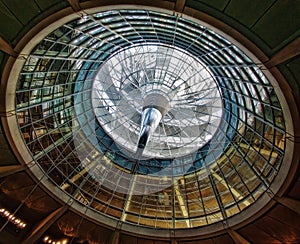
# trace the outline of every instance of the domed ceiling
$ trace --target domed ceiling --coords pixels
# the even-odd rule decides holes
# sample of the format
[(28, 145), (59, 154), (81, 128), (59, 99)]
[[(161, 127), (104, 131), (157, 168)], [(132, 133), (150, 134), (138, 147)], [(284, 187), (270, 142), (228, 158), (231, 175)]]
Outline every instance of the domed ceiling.
[[(18, 124), (27, 147), (36, 163), (50, 180), (71, 197), (92, 209), (113, 219), (156, 228), (191, 228), (218, 222), (236, 214), (256, 201), (270, 186), (274, 178), (278, 174), (284, 154), (285, 123), (282, 110), (274, 88), (263, 73), (257, 61), (252, 60), (236, 46), (220, 35), (204, 26), (182, 18), (161, 12), (129, 9), (98, 12), (83, 16), (63, 25), (48, 35), (32, 50), (20, 72), (16, 92)], [(144, 142), (138, 142), (147, 136)]]
[[(206, 236), (224, 230), (224, 225), (242, 225), (255, 216), (270, 203), (270, 195), (276, 195), (284, 183), (292, 163), (293, 144), (286, 140), (293, 130), (292, 117), (282, 90), (274, 77), (258, 57), (243, 45), (221, 30), (205, 22), (187, 15), (177, 14), (165, 9), (126, 5), (116, 5), (111, 8), (105, 7), (85, 9), (80, 15), (72, 14), (55, 21), (31, 39), (21, 52), (26, 54), (14, 64), (10, 74), (6, 97), (7, 111), (14, 105), (15, 115), (7, 119), (7, 129), (12, 135), (16, 154), (20, 155), (30, 175), (58, 201), (69, 206), (71, 210), (95, 223), (110, 229), (117, 228), (131, 236), (137, 232), (149, 238), (168, 238), (171, 232), (176, 231), (176, 238), (197, 237), (201, 231)], [(65, 236), (74, 236), (71, 217), (66, 216), (56, 224)], [(48, 243), (51, 237), (47, 236), (42, 241)]]

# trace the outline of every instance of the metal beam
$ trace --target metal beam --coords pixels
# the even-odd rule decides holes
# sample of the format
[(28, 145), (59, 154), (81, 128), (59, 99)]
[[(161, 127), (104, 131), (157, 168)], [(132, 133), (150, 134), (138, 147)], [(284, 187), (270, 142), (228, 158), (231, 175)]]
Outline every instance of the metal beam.
[(36, 160), (43, 156), (49, 152), (54, 148), (65, 142), (67, 139), (74, 135), (75, 134), (71, 131), (69, 132), (68, 133), (64, 135), (53, 143), (51, 144), (46, 148), (42, 151), (35, 155), (34, 157)]
[(38, 224), (37, 225), (28, 235), (22, 243), (25, 244), (30, 244), (35, 243), (40, 239), (47, 229), (55, 223), (67, 210), (69, 206), (68, 205), (64, 205), (66, 206), (61, 207), (50, 214)]
[(120, 231), (116, 230), (112, 233), (112, 235), (108, 242), (106, 243), (109, 244), (119, 244), (120, 235)]
[(261, 153), (260, 154), (265, 156), (268, 157), (271, 155), (271, 157), (277, 158), (278, 154), (277, 152), (273, 151), (272, 150), (272, 154), (271, 151), (271, 149), (260, 148), (254, 145), (250, 145), (243, 143), (239, 143), (238, 145), (243, 148), (245, 149), (249, 149), (257, 153)]
[(300, 201), (292, 198), (286, 197), (282, 197), (274, 196), (274, 200), (279, 203), (293, 211), (299, 214), (300, 214)]
[(83, 174), (86, 174), (89, 170), (95, 166), (96, 166), (96, 161), (94, 161), (88, 165), (75, 175), (67, 182), (62, 185), (61, 184), (61, 189), (66, 190), (69, 186), (70, 188), (70, 183), (68, 183), (70, 182), (73, 183), (74, 183), (79, 179), (85, 175)]
[(250, 242), (245, 239), (245, 238), (235, 231), (231, 229), (228, 229), (227, 231), (230, 236), (234, 241), (237, 244), (250, 244)]
[(171, 244), (178, 244), (178, 241), (173, 239), (171, 240)]
[(182, 13), (185, 6), (186, 0), (176, 0), (175, 6), (174, 10), (179, 13)]
[(7, 43), (4, 39), (0, 37), (0, 50), (11, 56), (16, 58), (18, 57), (18, 53), (15, 51), (11, 45)]
[(80, 8), (79, 0), (68, 0), (68, 2), (71, 6), (74, 11), (74, 12), (78, 12), (81, 11), (81, 6)]
[(279, 51), (274, 55), (273, 55), (271, 59), (265, 63), (266, 68), (270, 68), (280, 64), (300, 54), (300, 37), (297, 38), (291, 42), (282, 49)]
[(26, 167), (21, 165), (12, 165), (10, 166), (0, 166), (0, 177), (4, 177), (18, 172), (24, 170), (25, 170)]
[[(231, 193), (237, 198), (238, 198), (238, 199), (243, 197), (242, 194), (239, 193), (234, 187), (229, 184), (227, 184), (225, 180), (222, 180), (224, 179), (211, 169), (211, 172), (214, 178), (216, 178), (222, 185), (228, 189), (230, 189)], [(241, 203), (245, 205), (248, 206), (252, 203), (247, 200), (245, 201), (244, 201)]]

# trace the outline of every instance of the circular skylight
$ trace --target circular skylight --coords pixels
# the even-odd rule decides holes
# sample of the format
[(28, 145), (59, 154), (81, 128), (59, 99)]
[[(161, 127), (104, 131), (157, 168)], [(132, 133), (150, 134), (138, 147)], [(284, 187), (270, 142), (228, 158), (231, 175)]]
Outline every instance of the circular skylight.
[(28, 51), (29, 55), (20, 69), (16, 90), (16, 116), (20, 132), (28, 151), (21, 151), (29, 167), (43, 182), (59, 198), (72, 203), (72, 207), (98, 221), (102, 221), (114, 228), (122, 222), (122, 227), (136, 225), (145, 231), (148, 227), (167, 230), (180, 228), (187, 229), (205, 226), (236, 217), (236, 222), (241, 221), (239, 213), (252, 207), (271, 186), (279, 173), (285, 150), (285, 122), (277, 91), (265, 75), (262, 66), (248, 57), (249, 52), (235, 45), (224, 37), (199, 22), (154, 10), (130, 9), (117, 9), (93, 13), (91, 9), (85, 16), (60, 25), (40, 41), (34, 49)]

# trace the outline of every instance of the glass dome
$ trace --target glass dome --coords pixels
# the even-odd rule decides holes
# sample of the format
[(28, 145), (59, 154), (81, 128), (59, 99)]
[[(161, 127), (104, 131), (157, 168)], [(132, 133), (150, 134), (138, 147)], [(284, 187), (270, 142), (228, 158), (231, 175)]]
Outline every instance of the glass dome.
[(145, 149), (142, 154), (142, 158), (174, 158), (189, 154), (199, 149), (208, 142), (216, 131), (220, 123), (222, 115), (222, 102), (219, 90), (212, 74), (200, 61), (192, 57), (180, 49), (176, 49), (170, 46), (164, 46), (156, 44), (143, 44), (134, 46), (118, 52), (103, 63), (96, 75), (93, 83), (92, 96), (93, 109), (101, 126), (120, 148), (121, 153), (128, 152), (126, 156), (131, 157), (136, 155), (138, 138), (139, 138), (143, 109), (150, 107), (160, 107), (165, 110), (164, 115)]
[[(31, 51), (19, 75), (16, 92), (16, 113), (21, 134), (34, 163), (60, 193), (64, 194), (98, 216), (104, 216), (115, 222), (159, 229), (186, 229), (205, 226), (234, 217), (253, 204), (268, 190), (280, 169), (285, 149), (285, 125), (281, 106), (273, 86), (264, 74), (263, 67), (248, 57), (242, 49), (208, 27), (185, 18), (152, 10), (130, 9), (115, 9), (86, 15), (64, 24), (49, 34)], [(143, 124), (149, 125), (152, 129), (140, 154), (136, 154), (143, 131)], [(153, 123), (145, 118), (155, 113)]]

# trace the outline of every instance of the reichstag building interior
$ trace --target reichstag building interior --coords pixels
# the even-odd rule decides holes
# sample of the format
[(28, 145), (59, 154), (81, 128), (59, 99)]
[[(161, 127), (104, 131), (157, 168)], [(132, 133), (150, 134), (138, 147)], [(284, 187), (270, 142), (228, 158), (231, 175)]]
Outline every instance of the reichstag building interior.
[(300, 58), (300, 0), (140, 0), (32, 0), (28, 1), (0, 0), (0, 65), (1, 75), (0, 108), (0, 243), (51, 244), (163, 244), (300, 243)]

